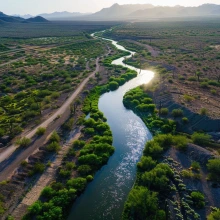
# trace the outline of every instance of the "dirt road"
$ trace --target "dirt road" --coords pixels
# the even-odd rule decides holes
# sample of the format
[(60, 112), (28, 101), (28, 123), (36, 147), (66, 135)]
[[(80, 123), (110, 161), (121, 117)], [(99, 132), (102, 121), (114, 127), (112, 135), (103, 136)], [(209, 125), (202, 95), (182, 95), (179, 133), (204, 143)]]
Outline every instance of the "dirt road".
[[(96, 61), (96, 70), (91, 73), (87, 78), (85, 78), (75, 91), (72, 94), (58, 110), (46, 120), (38, 126), (33, 129), (27, 134), (22, 134), (21, 137), (24, 137), (31, 138), (35, 135), (38, 128), (41, 127), (45, 127), (45, 128), (52, 122), (60, 115), (62, 115), (67, 108), (69, 108), (70, 105), (73, 101), (78, 95), (82, 90), (89, 80), (89, 79), (95, 75), (95, 73), (99, 71), (99, 58), (97, 58)], [(6, 148), (0, 155), (0, 163), (2, 162), (10, 156), (16, 149), (16, 145), (12, 144), (12, 145)], [(23, 151), (22, 156), (24, 153)], [(1, 163), (0, 165), (1, 167)], [(23, 157), (24, 159), (24, 156)]]

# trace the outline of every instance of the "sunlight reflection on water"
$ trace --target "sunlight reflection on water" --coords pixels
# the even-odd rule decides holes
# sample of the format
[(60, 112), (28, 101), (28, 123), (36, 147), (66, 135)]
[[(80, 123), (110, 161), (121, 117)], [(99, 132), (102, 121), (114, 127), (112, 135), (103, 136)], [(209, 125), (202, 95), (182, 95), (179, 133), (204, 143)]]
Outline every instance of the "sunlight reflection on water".
[[(153, 72), (145, 70), (140, 70), (134, 67), (123, 64), (124, 57), (114, 60), (112, 64), (122, 65), (141, 73), (137, 77), (131, 80), (113, 92), (106, 93), (99, 98), (99, 109), (103, 112), (112, 131), (113, 135), (113, 145), (115, 148), (115, 152), (106, 166), (96, 173), (94, 180), (88, 185), (84, 194), (77, 200), (73, 206), (72, 211), (68, 219), (71, 220), (109, 220), (113, 219), (116, 220), (120, 219), (122, 212), (124, 203), (129, 192), (135, 180), (136, 174), (136, 164), (140, 158), (146, 142), (152, 138), (151, 134), (141, 119), (131, 111), (125, 108), (122, 101), (125, 93), (131, 89), (143, 84), (147, 83), (153, 78), (154, 74)], [(118, 49), (125, 50), (124, 47), (117, 45), (117, 42), (112, 41), (114, 45), (116, 45)], [(136, 54), (133, 51), (132, 54)]]

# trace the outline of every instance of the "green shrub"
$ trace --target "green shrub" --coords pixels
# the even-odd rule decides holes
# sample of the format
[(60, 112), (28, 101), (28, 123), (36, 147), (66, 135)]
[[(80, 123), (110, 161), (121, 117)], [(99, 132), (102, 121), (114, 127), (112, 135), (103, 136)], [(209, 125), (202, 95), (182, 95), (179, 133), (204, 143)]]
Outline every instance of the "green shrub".
[(65, 167), (67, 170), (71, 170), (70, 171), (74, 169), (76, 165), (75, 164), (74, 162), (66, 162)]
[(211, 140), (211, 136), (209, 135), (208, 134), (195, 132), (191, 137), (192, 137), (193, 143), (203, 146), (204, 146), (210, 142)]
[(220, 209), (217, 208), (211, 212), (209, 216), (208, 214), (207, 220), (219, 220), (220, 218)]
[(55, 130), (50, 137), (50, 139), (48, 139), (52, 142), (60, 142), (60, 137)]
[(200, 169), (200, 165), (199, 162), (194, 161), (191, 163), (191, 167), (195, 170), (199, 170)]
[(184, 94), (184, 96), (183, 96), (185, 101), (190, 102), (194, 100), (194, 97), (190, 96), (191, 95)]
[(220, 159), (210, 159), (208, 162), (207, 166), (209, 173), (209, 177), (211, 180), (218, 181), (220, 182)]
[(93, 180), (93, 176), (92, 175), (88, 175), (86, 178), (88, 182), (91, 182)]
[(87, 180), (84, 178), (79, 177), (77, 178), (73, 178), (67, 181), (67, 185), (71, 188), (73, 188), (80, 192), (82, 192), (85, 188), (87, 184)]
[(204, 195), (202, 193), (198, 192), (193, 192), (192, 191), (191, 196), (193, 203), (193, 205), (197, 208), (202, 209), (200, 208), (204, 208), (205, 204), (205, 202)]
[(92, 170), (90, 166), (88, 165), (82, 165), (78, 167), (77, 171), (83, 176), (84, 176), (88, 175), (91, 171)]
[(191, 77), (189, 77), (188, 80), (191, 81), (197, 81), (197, 78), (193, 76)]
[(148, 171), (152, 169), (156, 166), (156, 161), (153, 160), (150, 156), (146, 157), (147, 156), (142, 156), (140, 162), (138, 162), (137, 166), (140, 170), (144, 171)]
[(158, 134), (160, 135), (156, 135), (153, 140), (159, 144), (162, 148), (166, 149), (170, 147), (171, 147), (171, 146), (173, 143), (173, 136), (170, 134)]
[(160, 113), (162, 115), (167, 115), (169, 112), (168, 108), (161, 108)]
[(29, 207), (28, 208), (29, 213), (32, 214), (36, 215), (40, 213), (42, 209), (42, 203), (39, 201), (37, 201), (34, 203)]
[(152, 158), (156, 158), (160, 157), (162, 152), (163, 152), (163, 149), (156, 141), (152, 140), (148, 142), (147, 142), (143, 153), (144, 153), (145, 156), (151, 156)]
[(186, 124), (189, 122), (188, 118), (187, 117), (183, 117), (182, 120), (183, 123)]
[(214, 89), (211, 89), (211, 94), (216, 95), (217, 93), (218, 92)]
[(202, 88), (209, 88), (209, 84), (206, 82), (201, 82), (200, 85)]
[(169, 180), (169, 178), (173, 176), (173, 172), (169, 166), (169, 165), (162, 163), (161, 163), (151, 170), (152, 171), (146, 172), (141, 176), (142, 184), (150, 189), (161, 191), (159, 190), (165, 190), (165, 192), (168, 188)]
[(34, 173), (43, 173), (45, 169), (45, 165), (42, 163), (38, 162), (34, 165), (33, 169)]
[(50, 186), (47, 186), (42, 190), (41, 195), (41, 196), (46, 197), (48, 199), (52, 198), (54, 196), (55, 192)]
[(61, 148), (61, 147), (57, 142), (53, 142), (49, 144), (46, 148), (48, 151), (55, 152), (57, 153)]
[(22, 147), (23, 148), (28, 146), (31, 142), (32, 141), (28, 138), (24, 137), (16, 141), (16, 144), (20, 146), (18, 147)]
[(185, 136), (177, 135), (175, 136), (173, 136), (173, 141), (176, 148), (180, 150), (186, 150), (188, 142), (188, 140)]
[(181, 109), (173, 109), (171, 114), (172, 114), (173, 117), (179, 117), (183, 116), (183, 110)]
[(36, 134), (39, 136), (43, 135), (46, 131), (46, 128), (41, 127), (40, 126), (37, 130)]
[(116, 81), (113, 81), (109, 83), (109, 89), (113, 91), (117, 89), (118, 89), (119, 85)]
[(201, 110), (200, 108), (200, 114), (203, 115), (207, 115), (208, 112), (206, 108), (202, 108)]
[(85, 145), (85, 141), (77, 140), (75, 141), (74, 141), (72, 145), (75, 149), (84, 147)]

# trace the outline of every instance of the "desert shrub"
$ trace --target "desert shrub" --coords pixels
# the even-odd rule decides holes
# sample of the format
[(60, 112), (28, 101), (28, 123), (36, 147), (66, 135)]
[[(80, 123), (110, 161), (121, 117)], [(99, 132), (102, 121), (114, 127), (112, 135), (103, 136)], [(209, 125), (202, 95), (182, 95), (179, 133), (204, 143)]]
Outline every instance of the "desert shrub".
[(207, 166), (209, 173), (209, 178), (212, 180), (216, 181), (220, 181), (220, 159), (210, 159), (208, 162)]
[(192, 76), (187, 79), (190, 81), (197, 81), (197, 78), (193, 76)]
[(190, 102), (194, 100), (194, 97), (190, 96), (191, 95), (184, 94), (184, 96), (183, 96), (185, 101)]
[(172, 114), (173, 117), (179, 117), (183, 116), (183, 110), (179, 109), (173, 109), (171, 114)]
[(50, 140), (52, 142), (60, 142), (60, 137), (56, 131), (54, 131), (50, 137), (49, 141)]
[(186, 124), (189, 122), (188, 118), (187, 117), (183, 117), (182, 120), (183, 123)]
[(183, 170), (182, 169), (181, 174), (184, 178), (193, 178), (194, 176), (193, 172), (190, 170)]
[(192, 137), (193, 143), (203, 146), (204, 146), (210, 142), (211, 140), (211, 136), (209, 135), (208, 134), (195, 132), (196, 133), (193, 133), (191, 137)]
[(46, 128), (41, 127), (40, 126), (37, 130), (36, 134), (39, 136), (43, 135), (46, 131)]
[(34, 173), (43, 173), (45, 169), (45, 165), (42, 163), (38, 162), (34, 165), (33, 169)]
[(168, 108), (161, 108), (160, 113), (162, 115), (167, 115), (169, 112)]
[(74, 119), (72, 118), (70, 119), (62, 125), (63, 129), (68, 130), (66, 131), (70, 131), (72, 128), (74, 123)]
[(208, 88), (209, 86), (210, 85), (206, 82), (201, 82), (200, 85), (202, 88)]
[(200, 114), (203, 115), (207, 115), (208, 111), (206, 108), (202, 108), (201, 110), (200, 108)]
[(185, 136), (177, 135), (175, 136), (173, 136), (173, 141), (176, 148), (180, 150), (186, 150), (188, 142), (188, 140)]
[(159, 134), (160, 135), (156, 135), (154, 138), (154, 141), (158, 143), (162, 148), (166, 149), (170, 147), (173, 143), (173, 136), (170, 134)]
[(204, 195), (201, 193), (197, 191), (198, 192), (193, 192), (192, 191), (191, 196), (193, 203), (193, 204), (195, 207), (200, 209), (204, 207), (205, 206), (205, 202)]
[(57, 142), (53, 142), (51, 143), (46, 147), (48, 151), (54, 152), (58, 152), (61, 148), (61, 147)]
[(200, 169), (200, 165), (199, 162), (194, 161), (191, 163), (191, 167), (195, 170), (199, 170)]
[(61, 177), (66, 178), (70, 177), (71, 173), (71, 171), (69, 170), (64, 169), (60, 169), (59, 174)]
[(16, 144), (20, 146), (18, 147), (27, 147), (31, 142), (32, 141), (28, 138), (24, 137), (16, 141)]
[(211, 94), (216, 95), (217, 93), (218, 92), (214, 89), (211, 89)]

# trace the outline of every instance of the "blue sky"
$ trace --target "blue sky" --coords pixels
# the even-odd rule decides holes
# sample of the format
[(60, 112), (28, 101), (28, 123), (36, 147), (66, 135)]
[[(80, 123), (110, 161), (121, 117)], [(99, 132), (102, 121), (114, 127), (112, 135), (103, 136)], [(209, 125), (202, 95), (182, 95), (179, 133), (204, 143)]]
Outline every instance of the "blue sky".
[(115, 3), (124, 4), (132, 4), (139, 3), (141, 4), (148, 3), (156, 5), (168, 5), (172, 6), (176, 5), (191, 6), (195, 6), (200, 5), (206, 3), (211, 3), (220, 4), (220, 0), (0, 0), (0, 11), (1, 11), (7, 14), (29, 14), (36, 15), (42, 13), (50, 13), (56, 11), (84, 12), (95, 12), (99, 10), (104, 7), (108, 7)]

